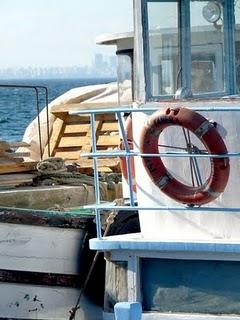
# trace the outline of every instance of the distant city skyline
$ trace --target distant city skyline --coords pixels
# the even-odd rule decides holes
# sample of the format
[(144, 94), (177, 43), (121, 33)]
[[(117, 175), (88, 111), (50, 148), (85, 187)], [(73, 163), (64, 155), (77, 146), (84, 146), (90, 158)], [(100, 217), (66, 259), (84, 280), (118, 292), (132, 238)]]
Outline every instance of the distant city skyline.
[(116, 78), (117, 74), (117, 56), (106, 56), (99, 53), (95, 55), (95, 57), (90, 66), (86, 65), (84, 66), (78, 65), (63, 67), (56, 66), (48, 67), (34, 67), (4, 68), (0, 68), (0, 79), (35, 79), (74, 78), (98, 78), (105, 77)]
[(91, 67), (95, 54), (100, 54), (111, 57), (115, 50), (114, 46), (100, 46), (95, 44), (96, 37), (103, 34), (129, 31), (133, 29), (132, 6), (132, 0), (123, 0), (119, 1), (113, 0), (90, 0), (86, 1), (72, 0), (43, 0), (39, 1), (29, 0), (1, 0), (0, 5), (0, 39), (1, 43), (0, 66), (1, 69), (14, 68), (29, 68), (70, 67), (74, 65)]

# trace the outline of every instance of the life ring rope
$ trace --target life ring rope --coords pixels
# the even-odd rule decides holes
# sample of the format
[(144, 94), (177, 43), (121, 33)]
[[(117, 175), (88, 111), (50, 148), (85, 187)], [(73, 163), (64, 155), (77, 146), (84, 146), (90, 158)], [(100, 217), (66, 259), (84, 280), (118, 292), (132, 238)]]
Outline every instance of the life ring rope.
[(230, 169), (229, 161), (229, 157), (211, 157), (210, 154), (221, 155), (228, 153), (225, 143), (216, 129), (213, 123), (208, 120), (198, 113), (186, 108), (171, 109), (169, 108), (165, 110), (155, 112), (147, 121), (142, 131), (140, 139), (140, 152), (143, 154), (158, 154), (159, 139), (163, 130), (168, 127), (173, 126), (179, 126), (193, 133), (204, 145), (209, 156), (211, 167), (210, 174), (204, 183), (199, 175), (198, 186), (190, 186), (181, 182), (171, 175), (169, 171), (165, 166), (160, 156), (156, 157), (142, 157), (143, 164), (150, 178), (157, 187), (169, 197), (179, 202), (190, 205), (200, 205), (205, 204), (214, 200), (224, 191), (228, 181)]

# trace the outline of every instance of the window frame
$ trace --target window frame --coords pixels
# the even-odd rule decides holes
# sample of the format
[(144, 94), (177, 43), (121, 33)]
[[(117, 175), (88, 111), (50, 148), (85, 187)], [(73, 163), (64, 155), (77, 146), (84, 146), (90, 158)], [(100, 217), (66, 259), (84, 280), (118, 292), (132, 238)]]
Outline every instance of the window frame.
[(148, 14), (148, 3), (157, 2), (174, 2), (178, 3), (179, 21), (179, 49), (181, 68), (180, 83), (182, 88), (188, 88), (187, 92), (190, 93), (186, 98), (210, 98), (236, 94), (236, 81), (235, 58), (235, 33), (234, 26), (235, 28), (234, 7), (234, 0), (223, 0), (222, 4), (223, 6), (223, 16), (224, 26), (223, 30), (224, 46), (224, 56), (223, 58), (224, 64), (223, 68), (224, 72), (224, 90), (220, 91), (197, 93), (191, 94), (191, 36), (190, 13), (190, 0), (142, 0), (142, 22), (143, 42), (144, 44), (143, 49), (144, 71), (145, 80), (146, 100), (149, 101), (171, 99), (176, 96), (172, 95), (152, 95), (152, 89), (150, 67), (149, 27)]

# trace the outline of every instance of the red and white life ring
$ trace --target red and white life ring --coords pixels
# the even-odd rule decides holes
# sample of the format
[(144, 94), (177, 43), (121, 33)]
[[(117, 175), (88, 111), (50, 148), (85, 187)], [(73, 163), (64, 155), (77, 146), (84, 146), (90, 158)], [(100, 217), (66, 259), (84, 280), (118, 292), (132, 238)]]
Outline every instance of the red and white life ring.
[[(197, 187), (192, 187), (181, 182), (174, 178), (168, 171), (160, 157), (142, 157), (143, 164), (154, 184), (158, 186), (163, 192), (171, 198), (182, 203), (190, 205), (202, 205), (214, 200), (224, 191), (228, 181), (230, 170), (229, 159), (227, 156), (223, 158), (210, 157), (211, 167), (211, 172), (204, 184)], [(227, 154), (227, 148), (219, 133), (212, 123), (198, 113), (186, 108), (181, 108), (171, 109), (169, 108), (163, 111), (157, 111), (150, 117), (142, 131), (140, 139), (140, 152), (144, 154), (159, 154), (158, 146), (161, 133), (164, 129), (170, 126), (180, 126), (189, 130), (199, 138), (205, 146), (209, 154)]]
[[(133, 148), (133, 140), (132, 123), (132, 119), (131, 115), (129, 115), (125, 123), (125, 130), (129, 148), (131, 151)], [(128, 173), (127, 166), (126, 157), (120, 157), (120, 166), (122, 174), (126, 181), (128, 181)], [(134, 158), (132, 156), (130, 159), (130, 167), (132, 180), (133, 186), (133, 191), (136, 192), (135, 172), (134, 162)], [(125, 148), (123, 140), (122, 139), (119, 146), (120, 150), (125, 150)]]

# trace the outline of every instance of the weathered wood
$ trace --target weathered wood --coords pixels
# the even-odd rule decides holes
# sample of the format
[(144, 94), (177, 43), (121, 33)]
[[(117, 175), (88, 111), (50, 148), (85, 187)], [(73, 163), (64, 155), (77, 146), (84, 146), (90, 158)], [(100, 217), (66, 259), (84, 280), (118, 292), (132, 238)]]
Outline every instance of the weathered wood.
[(72, 162), (72, 161), (69, 160), (79, 160), (80, 156), (80, 152), (79, 147), (77, 151), (70, 151), (73, 149), (77, 149), (75, 148), (67, 148), (70, 150), (55, 149), (55, 157), (60, 157), (67, 161), (68, 163), (69, 161)]
[(27, 182), (31, 182), (36, 175), (36, 174), (17, 173), (15, 174), (4, 174), (0, 175), (0, 186), (11, 185), (16, 185)]
[(90, 125), (89, 123), (85, 123), (81, 124), (76, 123), (74, 124), (68, 124), (66, 125), (64, 130), (64, 134), (74, 134), (85, 133), (89, 131), (90, 131)]
[(31, 146), (27, 143), (22, 141), (18, 142), (8, 142), (1, 140), (0, 143), (0, 149), (5, 149), (3, 150), (14, 148), (25, 147), (29, 147)]
[[(112, 158), (108, 159), (98, 159), (98, 164), (99, 170), (102, 167), (109, 167), (109, 168), (113, 167), (117, 167), (120, 165), (119, 160), (118, 158)], [(92, 159), (88, 159), (82, 158), (78, 161), (75, 162), (80, 164), (80, 169), (82, 168), (93, 167), (93, 161)], [(116, 169), (118, 170), (120, 168)]]
[[(86, 123), (90, 121), (90, 119), (89, 115), (69, 115), (68, 112), (64, 112), (55, 114), (54, 111), (53, 113), (56, 117), (61, 119), (65, 121), (64, 122), (68, 124), (72, 123), (77, 123), (81, 122)], [(95, 116), (95, 120), (107, 121), (111, 121), (116, 120), (115, 115), (110, 113), (105, 113), (107, 114), (98, 114)]]
[(0, 207), (0, 223), (22, 224), (32, 226), (38, 226), (59, 228), (82, 229), (86, 229), (89, 223), (91, 223), (94, 217), (94, 214), (85, 210), (87, 214), (84, 214), (82, 209), (77, 210), (77, 208), (73, 211), (60, 211), (40, 210), (13, 208), (6, 208)]
[[(59, 144), (59, 147), (67, 147), (78, 146), (80, 147), (86, 145), (84, 144), (89, 144), (89, 146), (91, 142), (91, 138), (89, 137), (84, 137), (81, 136), (77, 137), (62, 137), (62, 138)], [(104, 136), (99, 136), (97, 140), (97, 146), (107, 146), (105, 147), (112, 146), (116, 146), (118, 145), (120, 141), (119, 136), (112, 136), (102, 135)]]
[[(69, 319), (70, 311), (75, 305), (79, 295), (80, 290), (76, 288), (60, 287), (54, 287), (34, 285), (11, 283), (2, 283), (0, 286), (0, 319), (9, 320), (17, 319), (26, 320), (36, 319), (43, 320), (64, 320)], [(98, 307), (92, 303), (83, 295), (81, 302), (81, 307), (76, 314), (76, 320), (102, 320), (102, 311), (100, 307)]]
[[(29, 162), (14, 163), (16, 162), (10, 163), (1, 163), (0, 161), (0, 174), (19, 172), (25, 172), (29, 171), (36, 170), (36, 166), (37, 162), (35, 161), (27, 161)], [(1, 175), (0, 177), (0, 182), (1, 180)]]
[(50, 286), (71, 287), (76, 288), (80, 287), (80, 275), (74, 275), (58, 274), (52, 273), (36, 272), (26, 271), (10, 270), (0, 269), (0, 283), (17, 283), (22, 284), (45, 285)]
[[(80, 164), (80, 167), (85, 168), (87, 173), (92, 172), (93, 163), (92, 160), (86, 161), (80, 158), (80, 153), (90, 153), (92, 149), (91, 142), (91, 128), (89, 115), (69, 115), (69, 113), (57, 108), (53, 108), (59, 113), (55, 114), (58, 117), (55, 121), (50, 142), (51, 146), (51, 156), (61, 157), (69, 163), (71, 160)], [(95, 118), (95, 127), (97, 146), (101, 151), (105, 150), (117, 148), (119, 144), (118, 124), (114, 114), (98, 114)], [(112, 172), (112, 166), (116, 165), (114, 172), (119, 171), (119, 161), (115, 161), (114, 163), (110, 160), (109, 165), (107, 161), (101, 166), (100, 171), (105, 172)], [(44, 154), (44, 158), (47, 158), (47, 153), (48, 147), (46, 146)]]
[(30, 157), (31, 153), (30, 155), (30, 152), (21, 152), (15, 151), (17, 152), (14, 152), (13, 156), (14, 154), (14, 158), (25, 157)]
[[(44, 186), (33, 188), (19, 188), (16, 190), (4, 190), (0, 192), (0, 206), (4, 207), (9, 206), (19, 208), (44, 209), (42, 210), (57, 210), (72, 207), (77, 207), (85, 205), (90, 203), (94, 203), (95, 199), (94, 186), (77, 185), (79, 186), (63, 185), (59, 186), (55, 185), (50, 186)], [(107, 198), (102, 200), (108, 200)], [(54, 180), (51, 182), (54, 183)]]
[(116, 121), (114, 122), (103, 122), (100, 131), (105, 131), (108, 132), (106, 131), (114, 132), (112, 131), (118, 132), (119, 130), (118, 126), (118, 122)]
[(128, 295), (127, 272), (127, 262), (114, 262), (107, 260), (106, 261), (106, 271), (105, 288), (104, 307), (104, 311), (107, 312), (113, 312), (114, 306), (117, 302), (129, 301), (128, 300)]
[[(64, 134), (77, 134), (86, 132), (90, 131), (90, 125), (89, 123), (85, 124), (86, 123), (80, 124), (74, 123), (76, 124), (67, 124), (64, 131)], [(98, 129), (102, 132), (110, 132), (114, 131), (118, 132), (118, 123), (116, 122), (102, 122), (101, 128)]]
[[(53, 123), (52, 134), (50, 138), (50, 156), (53, 156), (54, 154), (54, 150), (57, 146), (61, 138), (61, 133), (64, 129), (64, 121), (61, 119), (57, 118)], [(43, 159), (48, 157), (48, 145), (47, 145), (44, 151)]]
[(79, 265), (81, 262), (80, 255), (86, 231), (82, 229), (69, 229), (52, 228), (37, 226), (30, 226), (21, 224), (15, 225), (16, 224), (0, 223), (0, 250), (1, 254), (0, 265), (0, 269), (39, 272), (69, 274), (78, 274), (79, 270)]
[(21, 163), (24, 162), (20, 159), (15, 159), (7, 155), (8, 156), (0, 157), (0, 164), (10, 165), (13, 164)]
[(52, 108), (51, 112), (53, 113), (62, 112), (66, 112), (79, 110), (92, 109), (96, 109), (109, 108), (119, 105), (116, 103), (111, 103), (107, 102), (103, 103), (95, 102), (87, 103), (81, 102), (81, 103), (63, 104), (57, 105)]

